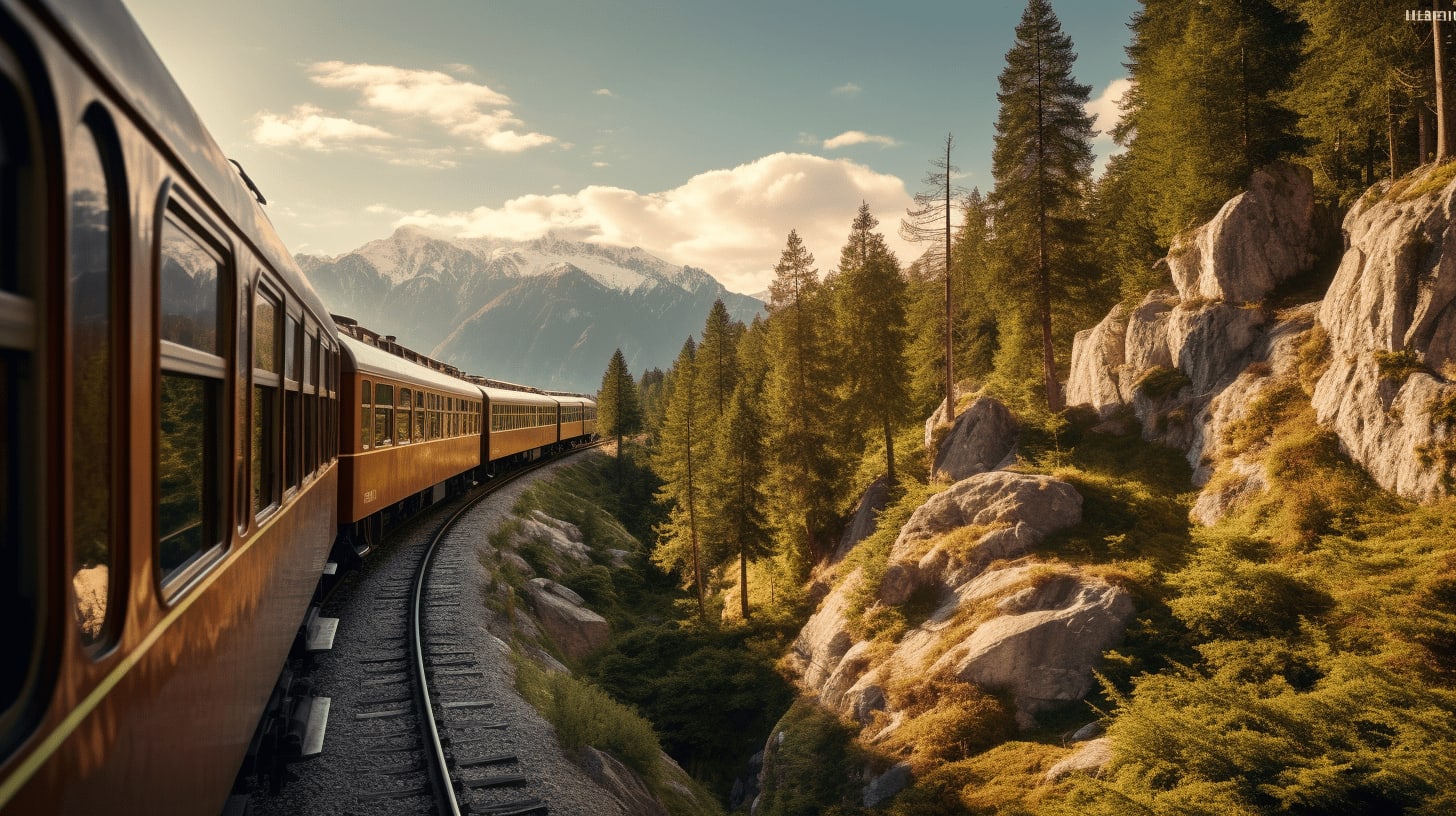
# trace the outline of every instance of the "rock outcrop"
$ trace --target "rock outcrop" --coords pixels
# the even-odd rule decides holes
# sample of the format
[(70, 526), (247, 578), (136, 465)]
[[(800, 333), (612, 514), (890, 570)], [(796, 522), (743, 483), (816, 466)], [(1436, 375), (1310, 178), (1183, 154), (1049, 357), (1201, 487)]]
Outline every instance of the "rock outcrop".
[(1019, 427), (1011, 413), (999, 402), (986, 396), (974, 400), (956, 419), (939, 443), (932, 467), (932, 475), (938, 480), (954, 482), (1004, 466), (1015, 454)]
[(607, 643), (610, 632), (609, 624), (602, 616), (585, 607), (583, 599), (572, 590), (546, 578), (532, 578), (527, 587), (541, 627), (563, 654), (574, 660), (579, 660)]
[(1427, 500), (1451, 493), (1456, 443), (1450, 423), (1433, 421), (1432, 407), (1456, 397), (1456, 280), (1456, 185), (1456, 181), (1439, 191), (1401, 202), (1399, 194), (1353, 208), (1343, 223), (1350, 244), (1321, 308), (1318, 319), (1329, 335), (1331, 364), (1316, 386), (1313, 402), (1319, 420), (1339, 435), (1343, 448), (1382, 486), (1413, 499)]
[(867, 575), (859, 568), (847, 576), (831, 591), (795, 641), (789, 660), (807, 688), (817, 693), (822, 704), (865, 725), (881, 723), (871, 740), (886, 740), (905, 718), (894, 710), (885, 690), (893, 678), (936, 673), (1011, 692), (1021, 725), (1031, 727), (1037, 714), (1085, 696), (1092, 686), (1092, 669), (1102, 652), (1119, 640), (1133, 605), (1126, 591), (1068, 567), (1040, 564), (1029, 556), (1047, 535), (1081, 520), (1081, 496), (1068, 484), (1051, 477), (992, 470), (957, 482), (922, 505), (900, 529), (881, 577), (871, 592), (870, 607), (899, 605), (918, 597), (936, 604), (928, 619), (908, 630), (894, 646), (857, 639), (850, 631), (850, 606), (865, 599)]
[(1074, 773), (1085, 773), (1095, 776), (1101, 776), (1112, 760), (1112, 747), (1110, 738), (1103, 737), (1083, 743), (1071, 754), (1051, 767), (1043, 779), (1049, 783), (1058, 781)]
[(829, 561), (830, 566), (837, 564), (861, 541), (874, 532), (878, 513), (887, 505), (890, 494), (889, 485), (884, 477), (879, 477), (864, 492)]

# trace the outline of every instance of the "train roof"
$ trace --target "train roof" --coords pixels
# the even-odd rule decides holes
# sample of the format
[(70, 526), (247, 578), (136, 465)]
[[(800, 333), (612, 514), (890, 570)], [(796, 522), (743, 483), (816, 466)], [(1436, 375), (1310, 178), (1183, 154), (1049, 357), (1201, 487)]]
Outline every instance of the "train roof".
[(557, 400), (547, 395), (538, 393), (497, 388), (487, 386), (475, 385), (476, 389), (493, 403), (498, 404), (536, 405), (559, 406)]
[(473, 399), (479, 398), (481, 389), (465, 381), (408, 360), (344, 334), (339, 336), (344, 353), (345, 369), (394, 379), (441, 390), (456, 395)]
[(333, 331), (327, 308), (276, 233), (266, 213), (221, 150), (130, 13), (120, 2), (65, 2), (61, 0), (44, 0), (43, 4), (62, 27), (61, 33), (72, 37), (81, 61), (92, 62), (123, 107), (129, 107), (137, 124), (157, 142), (172, 162), (181, 167), (197, 193), (215, 205), (235, 226), (254, 251), (303, 299), (314, 316)]

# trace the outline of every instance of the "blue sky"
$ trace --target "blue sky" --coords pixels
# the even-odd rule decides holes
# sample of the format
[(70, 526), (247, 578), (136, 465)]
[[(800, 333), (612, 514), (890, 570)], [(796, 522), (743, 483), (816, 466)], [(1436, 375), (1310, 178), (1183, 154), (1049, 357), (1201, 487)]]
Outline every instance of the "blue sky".
[[(963, 185), (989, 188), (996, 82), (1024, 4), (1013, 0), (858, 2), (467, 0), (221, 0), (125, 0), (226, 153), (242, 162), (270, 200), (268, 211), (285, 242), (296, 252), (341, 254), (408, 222), (451, 234), (530, 238), (551, 230), (566, 237), (641, 247), (671, 261), (703, 267), (737, 292), (765, 289), (789, 229), (798, 229), (823, 270), (834, 266), (859, 200), (867, 200), (905, 262), (917, 252), (894, 237), (898, 222), (948, 131), (955, 134)], [(1079, 55), (1076, 73), (1105, 111), (1125, 83), (1124, 49), (1136, 0), (1054, 3)]]

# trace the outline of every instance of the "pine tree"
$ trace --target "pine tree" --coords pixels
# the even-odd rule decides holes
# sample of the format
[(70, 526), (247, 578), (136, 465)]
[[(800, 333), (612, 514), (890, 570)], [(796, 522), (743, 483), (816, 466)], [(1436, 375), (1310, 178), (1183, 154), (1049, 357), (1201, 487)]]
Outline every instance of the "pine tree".
[(1040, 332), (1042, 373), (1048, 410), (1058, 411), (1062, 408), (1053, 329), (1053, 298), (1059, 285), (1055, 277), (1068, 275), (1070, 249), (1085, 237), (1086, 226), (1078, 208), (1091, 176), (1093, 123), (1085, 108), (1091, 87), (1077, 83), (1071, 74), (1076, 55), (1047, 0), (1029, 0), (999, 79), (1000, 112), (997, 120), (992, 172), (997, 184), (991, 198), (995, 207), (998, 242), (1012, 260), (1009, 270), (1026, 270), (1025, 286)]
[(740, 612), (744, 621), (749, 619), (748, 566), (750, 562), (772, 554), (772, 542), (766, 516), (767, 501), (763, 489), (768, 468), (764, 418), (759, 402), (760, 382), (747, 378), (735, 389), (728, 408), (719, 423), (708, 493), (727, 550), (738, 559)]
[(772, 520), (791, 563), (801, 572), (807, 569), (808, 558), (815, 552), (815, 532), (828, 522), (833, 509), (838, 465), (832, 436), (833, 426), (832, 376), (825, 353), (824, 331), (831, 319), (812, 257), (794, 230), (790, 232), (770, 288), (767, 348), (770, 366), (766, 386), (774, 456), (771, 473)]
[(995, 272), (993, 261), (993, 214), (989, 201), (974, 187), (963, 205), (964, 218), (952, 244), (953, 297), (959, 305), (957, 319), (953, 327), (955, 366), (962, 379), (984, 382), (991, 374), (993, 357), (997, 344), (999, 305), (1006, 302), (1006, 295)]
[(946, 136), (943, 159), (937, 156), (923, 181), (928, 189), (914, 196), (915, 205), (901, 222), (900, 235), (907, 241), (929, 244), (921, 262), (925, 267), (938, 268), (944, 288), (943, 344), (944, 382), (944, 418), (947, 423), (954, 419), (954, 385), (952, 328), (954, 324), (951, 269), (952, 221), (955, 200), (965, 192), (953, 182), (958, 169), (950, 162), (954, 141), (952, 134)]
[(887, 482), (896, 484), (893, 430), (905, 417), (909, 405), (905, 353), (907, 340), (906, 313), (907, 284), (900, 274), (899, 263), (881, 235), (873, 230), (878, 224), (866, 202), (862, 202), (841, 255), (837, 291), (839, 334), (845, 345), (840, 365), (845, 374), (847, 390), (846, 409), (856, 428), (882, 430), (886, 449)]
[(1303, 25), (1273, 0), (1144, 0), (1144, 8), (1132, 18), (1133, 40), (1127, 50), (1133, 87), (1114, 135), (1128, 147), (1133, 171), (1144, 179), (1151, 194), (1152, 219), (1165, 246), (1177, 234), (1204, 221), (1243, 186), (1253, 169), (1298, 150), (1301, 142), (1294, 133), (1295, 117), (1280, 100), (1298, 66)]
[(620, 477), (620, 462), (624, 437), (639, 432), (642, 428), (642, 414), (638, 396), (638, 390), (620, 349), (616, 349), (605, 372), (597, 397), (598, 409), (598, 428), (600, 435), (616, 437)]
[(696, 345), (689, 336), (671, 370), (674, 387), (666, 407), (666, 417), (653, 466), (663, 484), (656, 498), (670, 505), (668, 520), (657, 527), (658, 544), (653, 553), (653, 561), (667, 570), (682, 569), (687, 573), (688, 583), (694, 588), (700, 618), (706, 620), (704, 561), (700, 541), (699, 513), (702, 490), (702, 473), (708, 425), (702, 424), (699, 378), (695, 359)]

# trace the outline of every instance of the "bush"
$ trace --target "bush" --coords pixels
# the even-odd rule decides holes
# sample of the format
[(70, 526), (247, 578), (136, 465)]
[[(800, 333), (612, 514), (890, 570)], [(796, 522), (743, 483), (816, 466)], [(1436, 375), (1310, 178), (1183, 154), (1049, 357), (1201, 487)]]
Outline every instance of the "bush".
[(585, 745), (609, 753), (647, 779), (653, 779), (658, 773), (658, 757), (661, 750), (651, 725), (631, 708), (616, 701), (602, 690), (569, 674), (545, 671), (529, 660), (519, 659), (516, 663), (516, 683), (518, 691), (552, 724), (561, 748), (571, 751)]
[(859, 790), (858, 778), (864, 759), (853, 742), (857, 727), (840, 719), (812, 701), (802, 699), (795, 702), (773, 729), (773, 733), (782, 737), (771, 738), (766, 754), (761, 800), (754, 812), (760, 816), (818, 816), (834, 806), (855, 805)]
[(1135, 385), (1135, 389), (1150, 399), (1159, 399), (1175, 394), (1192, 383), (1186, 374), (1176, 368), (1158, 366), (1147, 370)]
[(1402, 385), (1408, 377), (1415, 373), (1426, 370), (1419, 354), (1412, 350), (1405, 349), (1394, 351), (1376, 351), (1372, 353), (1380, 374), (1381, 378)]

